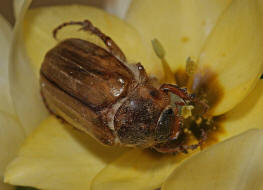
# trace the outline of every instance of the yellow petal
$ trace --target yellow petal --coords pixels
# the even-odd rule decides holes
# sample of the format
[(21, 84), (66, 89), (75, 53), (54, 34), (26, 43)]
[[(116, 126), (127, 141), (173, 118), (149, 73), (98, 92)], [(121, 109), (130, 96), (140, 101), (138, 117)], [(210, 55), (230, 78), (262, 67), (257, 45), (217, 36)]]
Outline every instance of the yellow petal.
[(28, 135), (38, 123), (46, 117), (47, 113), (45, 108), (42, 102), (39, 91), (39, 83), (37, 77), (35, 76), (31, 66), (28, 61), (28, 58), (25, 52), (25, 48), (23, 42), (22, 28), (24, 15), (32, 0), (25, 0), (18, 19), (16, 23), (14, 31), (14, 35), (11, 47), (9, 67), (10, 91), (15, 110), (21, 123), (25, 130)]
[(263, 130), (252, 130), (241, 135), (218, 144), (206, 150), (191, 158), (178, 167), (168, 179), (165, 183), (162, 189), (167, 190), (182, 189), (209, 190), (238, 190), (242, 189), (247, 190), (261, 190), (263, 186), (262, 176), (263, 174), (263, 166), (262, 162), (263, 152)]
[[(184, 158), (172, 158), (167, 155), (163, 157), (156, 157), (153, 153), (135, 150), (125, 154), (119, 159), (112, 163), (100, 172), (93, 182), (93, 189), (98, 190), (109, 189), (110, 186), (113, 189), (154, 189), (161, 185), (172, 170), (178, 166)], [(255, 91), (230, 113), (226, 115), (223, 122), (224, 133), (217, 139), (221, 141), (225, 139), (241, 133), (252, 128), (262, 128), (263, 121), (261, 115), (262, 115), (263, 101), (263, 81), (259, 81)], [(190, 157), (192, 155), (186, 155)]]
[(263, 116), (262, 118), (263, 112), (263, 81), (261, 80), (260, 80), (250, 95), (244, 99), (241, 103), (228, 113), (224, 116), (224, 120), (223, 124), (224, 130), (224, 134), (219, 138), (222, 140), (241, 133), (249, 129), (255, 128), (259, 128), (263, 129)]
[(5, 182), (15, 185), (30, 186), (42, 189), (63, 190), (85, 190), (90, 188), (91, 181), (95, 175), (111, 161), (121, 155), (124, 150), (119, 148), (104, 147), (92, 139), (87, 135), (69, 126), (65, 126), (54, 117), (50, 117), (40, 125), (28, 138), (20, 150), (19, 154), (15, 159), (8, 167), (5, 174)]
[(7, 166), (10, 162), (15, 156), (17, 154), (18, 150), (24, 139), (24, 133), (21, 126), (19, 124), (17, 120), (11, 115), (6, 113), (0, 112), (0, 189), (2, 190), (1, 184), (3, 180), (4, 171)]
[[(58, 6), (33, 9), (26, 14), (24, 33), (26, 49), (31, 62), (34, 66), (34, 67), (38, 75), (40, 66), (47, 51), (53, 47), (58, 42), (52, 38), (52, 31), (59, 25), (65, 22), (72, 21), (81, 21), (88, 19), (103, 32), (112, 38), (120, 47), (126, 55), (129, 62), (135, 63), (137, 62), (146, 63), (146, 68), (148, 72), (158, 72), (158, 68), (154, 62), (151, 54), (147, 54), (147, 50), (142, 41), (141, 38), (135, 29), (131, 27), (123, 21), (99, 9), (82, 5), (74, 5), (70, 6)], [(76, 37), (88, 40), (104, 47), (102, 41), (88, 32), (78, 30), (80, 26), (70, 26), (61, 30), (58, 34), (58, 39), (62, 40), (66, 38)]]
[(151, 39), (157, 38), (163, 45), (166, 52), (166, 57), (174, 72), (179, 67), (185, 66), (186, 59), (190, 56), (194, 59), (198, 58), (201, 49), (207, 37), (210, 33), (222, 11), (228, 6), (231, 0), (158, 0), (133, 0), (127, 15), (127, 22), (134, 26), (145, 40), (145, 44), (151, 47)]
[(1, 88), (0, 95), (0, 110), (14, 115), (14, 111), (9, 90), (8, 70), (8, 60), (10, 48), (10, 45), (12, 37), (11, 35), (12, 33), (10, 24), (0, 15), (0, 90)]
[(208, 66), (213, 71), (218, 74), (218, 81), (224, 88), (224, 96), (223, 98), (214, 110), (214, 114), (217, 115), (227, 112), (243, 100), (251, 91), (254, 87), (262, 71), (263, 55), (262, 53), (263, 49), (263, 26), (261, 22), (261, 17), (259, 7), (257, 0), (234, 0), (227, 10), (224, 13), (219, 20), (216, 26), (208, 39), (201, 53), (199, 62), (201, 70), (206, 69)]
[(109, 165), (105, 168), (97, 175), (92, 184), (92, 189), (95, 190), (135, 190), (153, 190), (160, 187), (164, 181), (174, 169), (178, 166), (181, 161), (191, 155), (187, 155), (181, 154), (176, 156), (170, 155), (159, 154), (155, 152), (148, 150), (143, 151), (139, 150), (134, 150), (124, 154), (124, 155)]

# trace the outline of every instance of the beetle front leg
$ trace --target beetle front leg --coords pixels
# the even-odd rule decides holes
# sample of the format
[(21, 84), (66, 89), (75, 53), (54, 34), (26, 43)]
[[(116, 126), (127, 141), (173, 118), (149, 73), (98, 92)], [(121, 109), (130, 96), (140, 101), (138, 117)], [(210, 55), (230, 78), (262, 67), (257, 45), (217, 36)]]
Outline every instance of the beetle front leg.
[[(171, 136), (169, 138), (170, 141), (176, 140), (178, 138), (182, 131), (182, 127), (183, 117), (181, 116), (177, 116), (179, 117), (175, 117), (175, 120), (174, 125), (171, 132)], [(179, 115), (179, 112), (177, 108), (174, 108), (174, 113), (176, 116)]]
[(183, 153), (187, 154), (188, 152), (188, 150), (194, 150), (200, 146), (199, 144), (196, 144), (192, 145), (188, 145), (190, 146), (185, 145), (181, 145), (177, 147), (169, 147), (169, 145), (160, 147), (154, 147), (154, 148), (157, 152), (164, 153), (173, 153), (171, 154)]
[(117, 58), (122, 61), (126, 61), (126, 58), (124, 54), (118, 46), (110, 37), (106, 35), (102, 32), (96, 27), (88, 20), (83, 20), (85, 21), (76, 21), (66, 22), (60, 25), (56, 28), (53, 31), (53, 36), (56, 40), (56, 38), (58, 31), (67, 26), (72, 25), (78, 25), (82, 26), (80, 30), (90, 31), (93, 34), (99, 37), (104, 43), (109, 50), (111, 54)]
[(207, 136), (206, 132), (202, 130), (201, 139), (199, 139), (199, 142), (195, 144), (188, 145), (184, 144), (186, 143), (185, 138), (185, 134), (183, 133), (180, 135), (178, 139), (172, 140), (165, 143), (161, 143), (156, 145), (153, 147), (157, 152), (164, 153), (171, 153), (175, 154), (180, 153), (188, 153), (189, 150), (194, 150), (201, 146), (207, 138)]
[(161, 90), (165, 92), (170, 92), (174, 94), (175, 94), (184, 100), (188, 100), (192, 101), (193, 100), (193, 96), (190, 94), (188, 94), (186, 90), (181, 88), (178, 86), (174, 84), (164, 84), (160, 87), (160, 91)]

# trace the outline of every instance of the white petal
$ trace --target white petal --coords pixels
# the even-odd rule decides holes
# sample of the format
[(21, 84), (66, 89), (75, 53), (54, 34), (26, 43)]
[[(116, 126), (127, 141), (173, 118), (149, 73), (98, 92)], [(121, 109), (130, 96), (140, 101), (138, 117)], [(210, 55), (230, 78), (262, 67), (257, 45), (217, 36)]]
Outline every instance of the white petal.
[(24, 132), (22, 128), (19, 124), (16, 118), (9, 90), (8, 67), (9, 52), (11, 43), (12, 34), (11, 27), (4, 18), (0, 14), (0, 75), (0, 90), (1, 88), (0, 95), (0, 190), (10, 190), (15, 188), (11, 186), (3, 183), (3, 179), (4, 171), (8, 163), (13, 159), (17, 152), (24, 138)]
[(12, 34), (11, 27), (7, 21), (0, 15), (0, 90), (1, 88), (0, 95), (0, 110), (14, 115), (14, 111), (10, 94), (9, 89), (8, 69), (8, 65), (9, 53), (11, 42)]
[(3, 175), (5, 168), (12, 158), (16, 155), (17, 151), (21, 144), (24, 138), (24, 133), (21, 127), (16, 119), (12, 116), (2, 112), (0, 112), (0, 162), (0, 176)]
[(16, 23), (14, 33), (14, 37), (13, 42), (11, 47), (10, 66), (9, 65), (10, 84), (11, 94), (15, 109), (20, 120), (27, 134), (30, 133), (37, 124), (45, 118), (47, 114), (47, 112), (42, 102), (39, 91), (39, 83), (37, 78), (28, 60), (23, 42), (23, 36), (22, 32), (24, 19), (24, 16), (32, 0), (27, 0), (23, 5), (23, 7), (20, 13), (19, 18)]
[(1, 112), (0, 113), (0, 186), (1, 188), (1, 183), (4, 173), (5, 170), (10, 161), (14, 158), (18, 151), (18, 150), (24, 139), (24, 133), (21, 126), (19, 124), (17, 120), (11, 115)]
[(236, 137), (213, 146), (202, 152), (194, 156), (180, 165), (166, 181), (162, 189), (166, 190), (183, 189), (188, 190), (192, 189), (197, 190), (262, 190), (263, 186), (262, 175), (263, 177), (263, 164), (262, 160), (263, 154), (263, 130), (252, 130)]
[(125, 18), (128, 8), (131, 2), (131, 0), (112, 0), (108, 1), (105, 1), (105, 10), (110, 13), (119, 17), (120, 18)]

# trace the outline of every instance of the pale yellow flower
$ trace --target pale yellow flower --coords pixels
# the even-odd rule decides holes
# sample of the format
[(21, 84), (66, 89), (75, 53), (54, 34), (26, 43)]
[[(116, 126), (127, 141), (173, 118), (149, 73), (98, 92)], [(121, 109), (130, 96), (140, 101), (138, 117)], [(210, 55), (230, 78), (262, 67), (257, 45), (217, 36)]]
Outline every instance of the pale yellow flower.
[[(260, 160), (262, 156), (263, 136), (262, 130), (247, 130), (262, 128), (263, 94), (263, 82), (259, 80), (263, 67), (263, 48), (262, 1), (257, 0), (133, 0), (125, 19), (121, 20), (101, 10), (89, 7), (76, 5), (33, 9), (25, 12), (31, 1), (25, 1), (24, 7), (18, 17), (12, 49), (10, 65), (10, 82), (11, 94), (17, 116), (25, 132), (28, 136), (15, 159), (8, 166), (5, 173), (5, 182), (13, 185), (32, 186), (41, 189), (63, 190), (82, 189), (102, 190), (107, 189), (153, 190), (162, 186), (165, 190), (174, 189), (245, 189), (262, 189), (263, 185), (261, 180), (263, 165)], [(200, 85), (200, 81), (210, 82), (214, 85), (204, 88), (208, 101), (212, 108), (209, 112), (214, 119), (220, 117), (220, 126), (215, 141), (224, 141), (201, 151), (197, 150), (188, 154), (170, 155), (161, 155), (149, 150), (110, 148), (102, 146), (86, 135), (64, 125), (54, 117), (48, 115), (39, 95), (38, 72), (45, 53), (57, 43), (52, 37), (51, 32), (57, 25), (70, 20), (80, 20), (89, 19), (116, 42), (126, 54), (129, 62), (141, 62), (148, 73), (157, 76), (161, 81), (165, 74), (161, 70), (161, 62), (152, 49), (151, 40), (157, 38), (162, 44), (166, 52), (166, 59), (175, 73), (178, 83), (182, 79), (179, 71), (184, 71), (187, 58), (190, 56), (199, 69), (191, 76), (187, 85), (189, 90), (195, 92), (196, 85)], [(69, 27), (59, 33), (59, 39), (64, 39), (70, 37), (80, 37), (98, 44), (103, 45), (97, 38), (84, 32), (79, 32), (76, 27)], [(218, 98), (216, 103), (208, 98)], [(38, 128), (35, 127), (46, 117)]]
[(7, 21), (0, 15), (0, 90), (1, 88), (0, 95), (0, 189), (3, 190), (12, 188), (11, 186), (3, 183), (3, 177), (5, 168), (9, 162), (13, 159), (17, 152), (20, 146), (24, 139), (24, 133), (22, 128), (18, 120), (13, 108), (12, 102), (9, 91), (8, 72), (8, 53), (10, 48), (12, 31), (11, 27)]

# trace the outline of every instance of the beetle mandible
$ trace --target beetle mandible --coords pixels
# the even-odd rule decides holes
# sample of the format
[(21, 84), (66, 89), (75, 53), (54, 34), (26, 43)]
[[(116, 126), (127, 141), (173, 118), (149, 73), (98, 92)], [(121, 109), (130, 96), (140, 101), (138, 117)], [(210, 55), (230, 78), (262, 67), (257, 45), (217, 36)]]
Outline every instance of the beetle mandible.
[[(73, 126), (90, 135), (104, 145), (148, 148), (149, 147), (153, 148), (159, 152), (174, 152), (185, 151), (189, 148), (195, 148), (200, 144), (189, 146), (184, 145), (178, 141), (183, 132), (182, 116), (180, 114), (180, 108), (192, 102), (194, 98), (187, 91), (173, 84), (163, 84), (158, 88), (154, 87), (151, 78), (147, 76), (143, 66), (139, 63), (135, 64), (128, 64), (125, 55), (115, 42), (108, 36), (103, 33), (88, 20), (81, 22), (71, 22), (63, 23), (53, 30), (53, 37), (56, 38), (57, 32), (64, 27), (70, 25), (80, 25), (82, 30), (88, 31), (97, 36), (105, 43), (107, 50), (92, 43), (81, 39), (73, 38), (67, 39), (59, 43), (47, 53), (41, 66), (40, 75), (41, 93), (46, 106), (50, 112), (59, 117)], [(177, 144), (174, 148), (170, 146), (171, 142)]]

